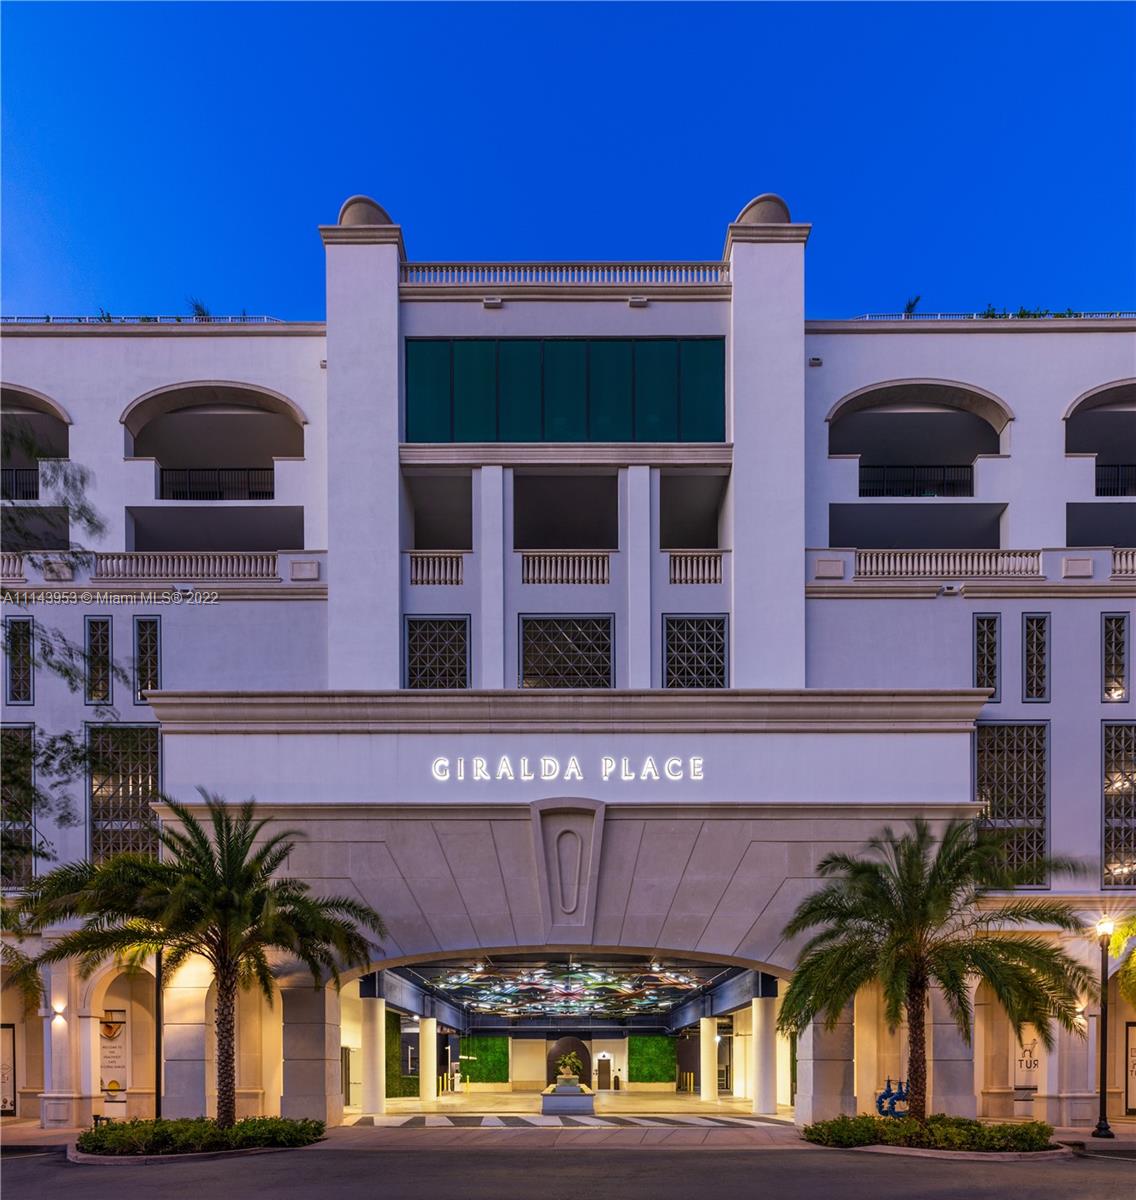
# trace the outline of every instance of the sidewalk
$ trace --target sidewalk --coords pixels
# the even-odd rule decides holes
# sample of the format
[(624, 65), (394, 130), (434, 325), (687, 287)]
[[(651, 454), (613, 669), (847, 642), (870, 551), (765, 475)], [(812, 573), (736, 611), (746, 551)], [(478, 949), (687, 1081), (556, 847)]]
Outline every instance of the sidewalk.
[(46, 1150), (57, 1147), (64, 1147), (75, 1139), (82, 1130), (76, 1127), (43, 1129), (37, 1120), (29, 1118), (5, 1117), (0, 1120), (0, 1151), (14, 1151), (18, 1149), (41, 1149)]

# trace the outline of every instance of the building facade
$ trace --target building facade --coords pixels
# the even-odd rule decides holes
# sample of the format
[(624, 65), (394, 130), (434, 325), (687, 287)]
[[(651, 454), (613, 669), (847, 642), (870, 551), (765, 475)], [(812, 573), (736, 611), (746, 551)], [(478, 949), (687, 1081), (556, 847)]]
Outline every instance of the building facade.
[[(5, 474), (5, 749), (63, 730), (79, 731), (97, 763), (70, 781), (71, 822), (7, 809), (66, 860), (154, 847), (161, 792), (194, 803), (197, 787), (260, 804), (305, 835), (287, 866), (322, 891), (353, 894), (377, 907), (390, 929), (368, 970), (337, 992), (285, 974), (277, 1004), (241, 997), (238, 1041), (240, 1112), (341, 1117), (455, 1087), (537, 1092), (562, 1047), (578, 1047), (596, 1087), (744, 1098), (758, 1114), (792, 1105), (799, 1121), (873, 1106), (885, 1080), (905, 1074), (903, 1042), (866, 991), (835, 1032), (815, 1027), (790, 1043), (774, 1032), (779, 983), (791, 978), (798, 946), (781, 933), (829, 850), (855, 850), (886, 824), (976, 814), (1009, 831), (1017, 862), (1073, 855), (1086, 874), (1036, 879), (1036, 888), (1074, 900), (1089, 925), (1136, 903), (1136, 717), (1131, 666), (1136, 567), (1136, 315), (804, 319), (806, 226), (775, 196), (761, 196), (729, 224), (720, 262), (640, 264), (417, 264), (407, 260), (402, 231), (374, 201), (354, 196), (322, 234), (327, 260), (326, 323), (181, 318), (4, 319)], [(61, 1126), (126, 1112), (187, 1116), (209, 1110), (213, 1087), (210, 977), (190, 964), (166, 984), (157, 1031), (153, 976), (110, 965), (89, 979), (56, 967), (39, 1013), (4, 991), (5, 1107)], [(974, 1045), (964, 1045), (936, 997), (928, 1028), (933, 1109), (1077, 1123), (1094, 1118), (1097, 1007), (1085, 1004), (1086, 1037), (1021, 1045), (979, 987)], [(1136, 1014), (1115, 996), (1109, 1108), (1136, 1111)], [(90, 470), (85, 493), (105, 524), (80, 558), (58, 485), (60, 459)], [(72, 687), (36, 659), (48, 626), (84, 648), (84, 677)], [(6, 862), (10, 889), (46, 864)], [(1090, 962), (1089, 937), (1064, 940)]]

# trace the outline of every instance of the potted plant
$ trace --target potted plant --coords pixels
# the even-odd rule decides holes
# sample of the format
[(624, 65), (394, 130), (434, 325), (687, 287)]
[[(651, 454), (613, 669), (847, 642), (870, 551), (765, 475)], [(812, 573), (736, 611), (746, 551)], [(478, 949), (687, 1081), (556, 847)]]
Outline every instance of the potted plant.
[(579, 1084), (579, 1075), (582, 1070), (582, 1061), (575, 1052), (569, 1051), (557, 1059), (558, 1079), (558, 1084)]

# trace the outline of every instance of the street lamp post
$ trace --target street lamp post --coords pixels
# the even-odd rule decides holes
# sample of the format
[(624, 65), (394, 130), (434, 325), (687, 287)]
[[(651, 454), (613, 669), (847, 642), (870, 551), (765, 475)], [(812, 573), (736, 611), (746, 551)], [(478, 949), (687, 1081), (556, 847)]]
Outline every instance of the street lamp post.
[(1093, 1138), (1115, 1138), (1107, 1119), (1108, 1014), (1108, 969), (1109, 947), (1115, 924), (1111, 918), (1103, 918), (1096, 924), (1096, 932), (1101, 954), (1100, 985), (1100, 1015), (1098, 1035), (1099, 1047), (1099, 1113), (1097, 1125), (1092, 1133)]

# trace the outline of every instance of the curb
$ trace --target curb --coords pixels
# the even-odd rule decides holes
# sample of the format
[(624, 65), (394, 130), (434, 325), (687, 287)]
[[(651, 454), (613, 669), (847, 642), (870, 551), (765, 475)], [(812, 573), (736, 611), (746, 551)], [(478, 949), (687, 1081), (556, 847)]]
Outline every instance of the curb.
[(200, 1161), (260, 1155), (302, 1149), (307, 1147), (257, 1147), (217, 1151), (154, 1155), (104, 1155), (88, 1154), (77, 1150), (76, 1144), (72, 1142), (66, 1146), (66, 1155), (69, 1162), (86, 1165), (116, 1165), (136, 1167), (183, 1161)]
[(1073, 1150), (1067, 1146), (1035, 1152), (991, 1152), (943, 1150), (881, 1145), (871, 1145), (848, 1148), (858, 1152), (959, 1161), (1005, 1162), (1022, 1161), (1044, 1162), (1069, 1160), (1075, 1157)]

